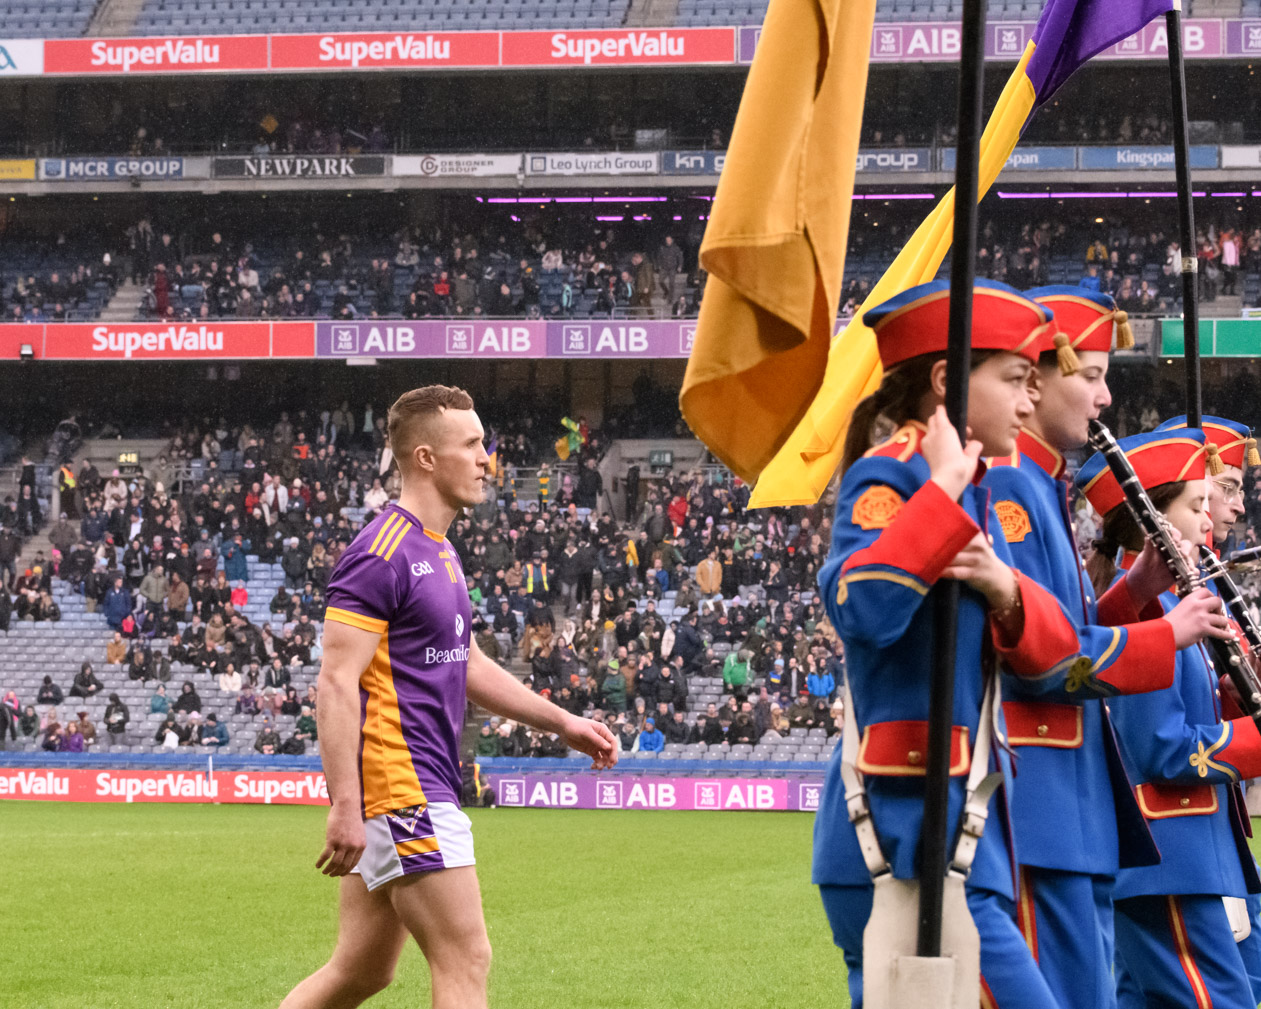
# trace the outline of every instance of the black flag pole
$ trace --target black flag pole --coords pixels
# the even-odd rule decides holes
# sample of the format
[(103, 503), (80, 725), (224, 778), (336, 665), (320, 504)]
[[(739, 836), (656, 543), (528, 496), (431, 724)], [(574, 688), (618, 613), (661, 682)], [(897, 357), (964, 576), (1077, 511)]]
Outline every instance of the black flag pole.
[[(975, 271), (979, 169), (979, 144), (982, 126), (984, 0), (965, 0), (963, 7), (958, 108), (954, 231), (953, 235), (945, 407), (963, 442), (967, 440), (967, 409), (972, 323), (972, 293)], [(950, 835), (948, 816), (950, 745), (952, 730), (959, 581), (943, 580), (934, 589), (935, 656), (930, 702), (920, 874), (917, 956), (936, 957), (941, 955), (944, 883)]]
[(1200, 375), (1197, 254), (1190, 166), (1185, 76), (1181, 22), (1181, 0), (1174, 0), (1173, 7), (1166, 14), (1166, 20), (1173, 120), (1176, 185), (1179, 211), (1180, 263), (1183, 291), (1183, 332), (1186, 379), (1186, 413), (1188, 427), (1199, 427), (1202, 419), (1202, 399)]

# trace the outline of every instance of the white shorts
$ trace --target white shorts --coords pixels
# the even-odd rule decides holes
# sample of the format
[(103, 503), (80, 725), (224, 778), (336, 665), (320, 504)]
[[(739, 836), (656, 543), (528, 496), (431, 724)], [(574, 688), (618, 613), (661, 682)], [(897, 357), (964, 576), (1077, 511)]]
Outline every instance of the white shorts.
[(433, 802), (426, 806), (408, 807), (365, 820), (366, 848), (354, 871), (361, 875), (369, 892), (400, 876), (475, 864), (471, 826), (471, 821), (454, 802)]

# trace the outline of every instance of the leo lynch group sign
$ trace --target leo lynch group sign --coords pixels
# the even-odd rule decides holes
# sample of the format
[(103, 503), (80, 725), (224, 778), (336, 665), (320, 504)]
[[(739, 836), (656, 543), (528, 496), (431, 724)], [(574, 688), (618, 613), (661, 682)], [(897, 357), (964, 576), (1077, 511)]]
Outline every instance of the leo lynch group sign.
[(445, 320), (297, 321), (215, 321), (188, 323), (137, 322), (65, 324), (0, 324), (0, 362), (30, 355), (34, 359), (103, 361), (264, 359), (269, 358), (443, 358), (552, 359), (685, 358), (690, 354), (696, 326), (695, 320), (564, 320), (542, 321), (490, 319)]
[[(506, 67), (558, 67), (702, 65), (730, 65), (751, 63), (762, 29), (726, 27), (527, 31), (428, 31), (420, 19), (415, 25), (395, 32), (306, 34), (192, 35), (163, 38), (0, 39), (0, 76), (172, 74), (246, 72), (261, 73), (416, 69), (482, 69)], [(961, 42), (957, 22), (878, 22), (872, 36), (871, 61), (895, 63), (957, 60)], [(1214, 19), (1194, 18), (1183, 21), (1184, 51), (1189, 58), (1235, 58), (1261, 55), (1261, 18)], [(1099, 55), (1104, 59), (1152, 59), (1167, 56), (1168, 40), (1163, 22), (1156, 21)], [(986, 55), (988, 59), (1016, 61), (1032, 36), (1034, 21), (990, 23), (986, 30)]]

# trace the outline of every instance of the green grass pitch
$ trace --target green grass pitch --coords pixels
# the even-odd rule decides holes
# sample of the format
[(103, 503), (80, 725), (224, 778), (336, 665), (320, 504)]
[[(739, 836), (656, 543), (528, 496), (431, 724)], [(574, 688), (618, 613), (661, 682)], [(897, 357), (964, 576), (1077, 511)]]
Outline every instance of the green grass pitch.
[[(809, 883), (811, 817), (800, 813), (618, 812), (496, 809), (471, 811), (487, 920), (494, 953), (489, 1001), (497, 1009), (721, 1009), (778, 1006), (847, 1008), (842, 956), (832, 945), (818, 896)], [(325, 810), (319, 807), (83, 804), (3, 801), (0, 807), (0, 1007), (7, 1009), (238, 1009), (277, 1006), (292, 985), (326, 960), (335, 936), (335, 885), (312, 868), (322, 842)], [(367, 1004), (375, 1009), (418, 1009), (429, 1004), (427, 973), (418, 949), (405, 951), (394, 984)]]

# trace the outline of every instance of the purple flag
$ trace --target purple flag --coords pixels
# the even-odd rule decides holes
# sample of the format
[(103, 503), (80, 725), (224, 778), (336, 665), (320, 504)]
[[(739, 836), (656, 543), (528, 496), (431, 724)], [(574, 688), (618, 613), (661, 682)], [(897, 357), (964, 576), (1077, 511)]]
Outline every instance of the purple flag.
[(1032, 36), (1035, 47), (1025, 71), (1035, 90), (1035, 109), (1047, 101), (1077, 69), (1097, 54), (1137, 32), (1153, 19), (1173, 8), (1172, 0), (1048, 0)]

